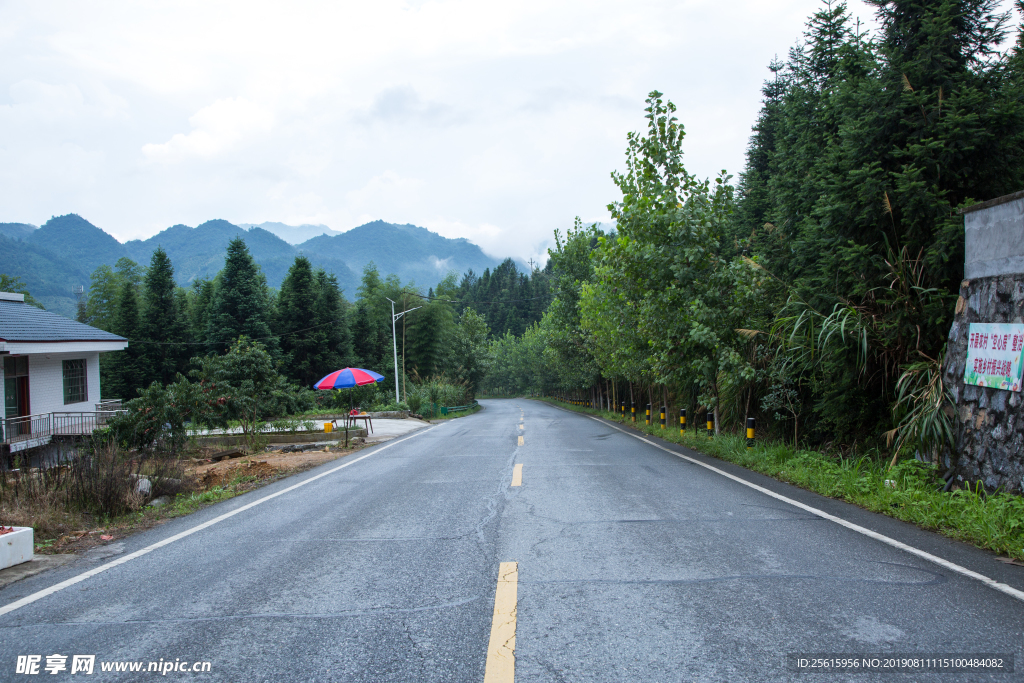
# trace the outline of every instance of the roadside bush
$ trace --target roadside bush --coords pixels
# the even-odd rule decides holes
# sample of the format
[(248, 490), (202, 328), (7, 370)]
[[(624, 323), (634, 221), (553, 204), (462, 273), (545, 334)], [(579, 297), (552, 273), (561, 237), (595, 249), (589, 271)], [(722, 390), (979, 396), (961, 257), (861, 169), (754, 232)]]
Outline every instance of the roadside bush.
[(165, 387), (156, 382), (140, 392), (140, 396), (127, 402), (123, 413), (118, 414), (108, 422), (108, 434), (119, 447), (152, 453), (176, 455), (182, 451), (197, 428), (217, 423), (224, 410), (224, 400), (219, 397), (217, 384), (212, 382), (191, 383), (182, 375), (178, 373), (176, 382)]
[(436, 416), (441, 406), (456, 406), (468, 404), (472, 401), (472, 390), (465, 381), (452, 381), (443, 375), (419, 379), (409, 387), (408, 396), (410, 408), (415, 402), (418, 406), (414, 412)]
[[(191, 487), (191, 482), (186, 479), (183, 461), (172, 457), (160, 456), (146, 457), (124, 451), (108, 440), (101, 439), (57, 454), (58, 465), (45, 468), (27, 468), (24, 461), (16, 457), (14, 469), (0, 473), (0, 523), (7, 525), (31, 526), (43, 536), (55, 536), (73, 531), (87, 525), (85, 518), (107, 519), (140, 509), (150, 498), (161, 495), (172, 495)], [(140, 480), (148, 480), (148, 488)]]
[(199, 368), (191, 373), (200, 380), (199, 385), (215, 387), (216, 403), (224, 408), (216, 414), (217, 421), (225, 427), (228, 420), (237, 420), (242, 429), (244, 439), (250, 452), (261, 450), (267, 441), (264, 435), (269, 417), (287, 415), (300, 412), (303, 407), (300, 390), (279, 374), (273, 360), (264, 346), (243, 336), (238, 339), (224, 355), (192, 358)]

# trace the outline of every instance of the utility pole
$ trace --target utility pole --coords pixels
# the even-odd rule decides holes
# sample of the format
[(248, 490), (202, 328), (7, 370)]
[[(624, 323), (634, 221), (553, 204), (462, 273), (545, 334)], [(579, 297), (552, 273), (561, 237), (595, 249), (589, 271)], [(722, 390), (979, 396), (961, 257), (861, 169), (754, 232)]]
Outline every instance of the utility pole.
[(399, 390), (397, 354), (397, 346), (396, 323), (404, 314), (422, 307), (404, 310), (396, 315), (394, 311), (395, 302), (389, 298), (387, 300), (391, 302), (392, 316), (393, 338), (394, 365), (395, 371), (396, 403), (400, 402), (401, 396)]

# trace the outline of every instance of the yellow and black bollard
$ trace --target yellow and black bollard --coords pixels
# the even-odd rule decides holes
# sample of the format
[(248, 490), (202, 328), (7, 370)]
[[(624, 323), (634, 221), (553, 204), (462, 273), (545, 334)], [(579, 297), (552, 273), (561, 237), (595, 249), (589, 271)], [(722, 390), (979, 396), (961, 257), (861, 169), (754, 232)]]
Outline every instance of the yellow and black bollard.
[(630, 408), (631, 412), (631, 419), (634, 424), (636, 423), (636, 407), (635, 402), (631, 402)]
[(749, 417), (746, 421), (746, 446), (748, 450), (754, 448), (755, 440), (755, 418)]
[(667, 412), (667, 407), (663, 405), (660, 412), (660, 428), (665, 430), (666, 426)]
[(623, 420), (625, 419), (626, 409), (626, 405), (624, 400), (623, 400), (620, 405), (621, 416)]
[(706, 423), (707, 429), (707, 433), (708, 437), (713, 437), (714, 435), (715, 424), (714, 413), (708, 410)]
[(684, 435), (686, 427), (686, 411), (685, 407), (680, 409), (679, 424), (680, 436)]
[(646, 425), (649, 426), (651, 425), (651, 404), (649, 403), (647, 404), (646, 413)]

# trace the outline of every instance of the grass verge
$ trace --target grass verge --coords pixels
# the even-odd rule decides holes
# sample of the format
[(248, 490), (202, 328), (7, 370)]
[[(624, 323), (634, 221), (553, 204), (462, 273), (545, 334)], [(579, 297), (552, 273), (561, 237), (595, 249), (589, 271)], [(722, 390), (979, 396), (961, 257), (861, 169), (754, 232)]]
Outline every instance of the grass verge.
[(1019, 560), (1024, 560), (1024, 498), (1003, 492), (987, 493), (983, 490), (967, 488), (943, 493), (940, 489), (942, 481), (935, 467), (915, 460), (903, 461), (890, 470), (883, 459), (865, 455), (857, 458), (836, 457), (815, 451), (799, 450), (778, 442), (760, 442), (749, 451), (742, 436), (724, 433), (712, 438), (690, 428), (681, 436), (676, 424), (661, 430), (659, 425), (646, 426), (641, 415), (636, 425), (614, 413), (576, 406), (549, 398), (537, 399), (577, 412), (594, 415), (635, 428), (640, 431), (832, 498), (844, 500), (871, 511), (878, 512)]

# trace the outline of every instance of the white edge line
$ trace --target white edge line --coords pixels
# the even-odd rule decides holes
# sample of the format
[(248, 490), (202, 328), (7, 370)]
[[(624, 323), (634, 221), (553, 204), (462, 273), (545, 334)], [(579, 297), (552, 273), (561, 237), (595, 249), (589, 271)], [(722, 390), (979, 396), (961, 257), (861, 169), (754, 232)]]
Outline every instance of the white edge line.
[(371, 452), (322, 473), (252, 502), (134, 552), (10, 603), (0, 608), (0, 617), (94, 576), (175, 542), (270, 500), (285, 494), (327, 476), (387, 449), (431, 430), (432, 426), (401, 439), (387, 444)]
[(806, 511), (819, 517), (831, 521), (856, 532), (919, 557), (954, 572), (981, 582), (994, 589), (1024, 602), (1024, 592), (1006, 584), (997, 581), (967, 568), (874, 531), (853, 523), (760, 486), (691, 457), (662, 446), (638, 435), (630, 433), (598, 417), (584, 415), (590, 418), (659, 449), (737, 482), (771, 497)]

